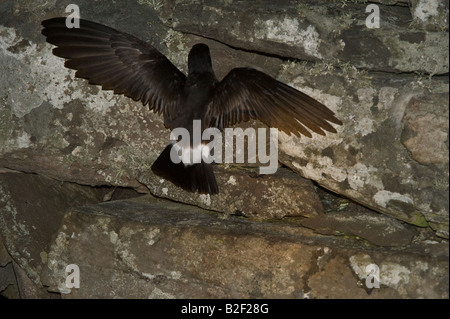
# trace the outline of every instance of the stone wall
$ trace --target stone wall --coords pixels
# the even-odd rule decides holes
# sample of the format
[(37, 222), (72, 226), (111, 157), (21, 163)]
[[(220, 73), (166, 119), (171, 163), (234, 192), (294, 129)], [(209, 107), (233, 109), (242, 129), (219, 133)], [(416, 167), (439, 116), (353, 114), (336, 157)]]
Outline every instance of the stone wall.
[[(215, 171), (221, 192), (213, 196), (187, 193), (152, 174), (149, 168), (168, 141), (169, 134), (159, 116), (137, 102), (87, 84), (63, 66), (64, 61), (52, 55), (51, 48), (40, 33), (42, 19), (65, 15), (65, 8), (71, 1), (46, 2), (38, 5), (7, 0), (0, 3), (0, 231), (0, 290), (7, 297), (127, 297), (334, 298), (345, 297), (368, 298), (448, 298), (448, 117), (448, 1), (374, 1), (380, 12), (380, 28), (368, 28), (365, 1), (137, 1), (77, 1), (82, 17), (125, 31), (153, 44), (184, 72), (190, 46), (201, 41), (210, 46), (216, 76), (220, 79), (233, 67), (250, 66), (261, 70), (323, 102), (344, 122), (337, 134), (310, 138), (279, 135), (280, 167), (276, 174), (260, 176), (253, 165), (217, 165)], [(65, 288), (65, 265), (77, 263), (84, 278), (80, 289)], [(366, 265), (379, 265), (381, 288), (369, 290), (364, 286)], [(258, 121), (245, 126), (263, 126)]]

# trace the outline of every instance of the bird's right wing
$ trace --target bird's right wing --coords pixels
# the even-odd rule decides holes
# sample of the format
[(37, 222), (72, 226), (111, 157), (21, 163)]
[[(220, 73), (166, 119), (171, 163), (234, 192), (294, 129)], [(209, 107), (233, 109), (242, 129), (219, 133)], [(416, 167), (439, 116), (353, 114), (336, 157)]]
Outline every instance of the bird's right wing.
[(178, 112), (178, 100), (187, 77), (180, 71), (162, 54), (149, 44), (133, 36), (94, 22), (80, 19), (80, 28), (66, 28), (66, 18), (61, 17), (42, 21), (43, 27), (42, 34), (47, 37), (48, 42), (58, 47), (52, 50), (55, 55), (66, 59), (65, 66), (69, 68), (77, 70), (76, 77), (88, 79), (90, 84), (101, 85), (103, 90), (114, 90), (114, 93), (123, 94), (135, 100), (141, 100), (145, 106), (148, 102), (150, 108), (159, 113), (163, 113), (165, 117), (174, 118)]
[(335, 117), (333, 112), (321, 103), (309, 96), (277, 80), (262, 72), (249, 68), (234, 68), (216, 87), (206, 115), (209, 127), (216, 127), (220, 129), (251, 118), (259, 119), (269, 126), (278, 128), (288, 134), (292, 133), (298, 136), (303, 135), (312, 137), (310, 130), (321, 135), (325, 135), (325, 131), (336, 133), (335, 129), (329, 122), (341, 125), (341, 121)]

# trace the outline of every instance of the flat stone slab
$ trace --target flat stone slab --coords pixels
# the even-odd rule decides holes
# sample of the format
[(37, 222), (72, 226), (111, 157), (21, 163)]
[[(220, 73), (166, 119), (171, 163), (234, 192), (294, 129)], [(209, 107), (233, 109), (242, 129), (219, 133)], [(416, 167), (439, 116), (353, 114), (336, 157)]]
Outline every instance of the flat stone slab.
[(317, 232), (323, 234), (343, 234), (357, 236), (367, 240), (374, 245), (387, 246), (404, 246), (409, 244), (417, 233), (416, 229), (412, 226), (406, 224), (384, 215), (373, 212), (333, 212), (318, 217), (306, 219), (300, 223), (306, 227), (314, 229)]
[[(279, 222), (259, 222), (236, 217), (227, 218), (195, 207), (146, 196), (138, 198), (73, 208), (66, 213), (49, 252), (47, 267), (42, 275), (44, 285), (55, 291), (61, 292), (64, 298), (420, 298), (448, 298), (448, 251), (437, 242), (406, 246), (399, 249), (386, 247), (381, 248), (350, 238), (318, 235), (308, 229)], [(379, 271), (379, 288), (367, 289), (366, 280), (369, 273), (365, 273), (367, 265), (375, 265)], [(67, 265), (76, 265), (79, 270), (79, 288), (67, 286)]]

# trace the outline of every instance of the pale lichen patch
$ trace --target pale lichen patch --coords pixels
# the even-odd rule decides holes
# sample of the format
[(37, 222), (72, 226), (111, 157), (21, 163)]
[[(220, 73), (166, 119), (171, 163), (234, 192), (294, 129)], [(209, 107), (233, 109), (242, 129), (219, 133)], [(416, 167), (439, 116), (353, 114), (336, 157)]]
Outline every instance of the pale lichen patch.
[(413, 201), (410, 196), (401, 194), (396, 192), (392, 192), (385, 190), (380, 190), (373, 196), (373, 200), (379, 205), (384, 208), (386, 208), (390, 201), (394, 200), (399, 201), (410, 204), (413, 204)]
[(320, 39), (319, 34), (314, 26), (310, 25), (304, 30), (301, 29), (298, 20), (294, 18), (285, 17), (281, 20), (275, 20), (271, 19), (265, 20), (255, 20), (256, 31), (255, 34), (256, 38), (277, 42), (297, 45), (302, 44), (305, 53), (316, 58), (323, 58), (319, 51)]
[(199, 199), (200, 197), (200, 199), (204, 205), (209, 206), (211, 205), (211, 198), (209, 194), (200, 194)]

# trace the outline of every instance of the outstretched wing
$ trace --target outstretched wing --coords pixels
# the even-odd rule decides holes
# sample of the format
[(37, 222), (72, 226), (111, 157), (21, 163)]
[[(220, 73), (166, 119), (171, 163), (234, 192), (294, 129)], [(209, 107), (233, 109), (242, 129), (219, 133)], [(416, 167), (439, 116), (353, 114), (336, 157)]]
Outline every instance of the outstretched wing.
[(133, 36), (94, 22), (80, 19), (80, 28), (66, 28), (66, 18), (61, 17), (42, 21), (44, 28), (41, 33), (46, 36), (48, 42), (58, 47), (52, 50), (55, 55), (66, 59), (65, 66), (77, 70), (76, 77), (87, 79), (91, 84), (100, 85), (106, 90), (114, 90), (114, 93), (122, 94), (135, 100), (141, 100), (144, 105), (148, 103), (150, 108), (159, 113), (163, 113), (165, 117), (172, 118), (176, 116), (178, 105), (177, 101), (187, 77), (181, 72), (162, 54), (150, 45)]
[(214, 95), (209, 105), (206, 117), (209, 121), (209, 127), (216, 127), (220, 129), (251, 118), (259, 119), (269, 126), (278, 128), (288, 134), (292, 133), (298, 136), (303, 135), (312, 137), (310, 130), (321, 135), (325, 135), (325, 131), (336, 133), (335, 129), (329, 122), (341, 125), (341, 121), (337, 119), (332, 111), (322, 104), (309, 96), (277, 80), (262, 72), (249, 68), (235, 68), (229, 72), (225, 78), (216, 87)]

